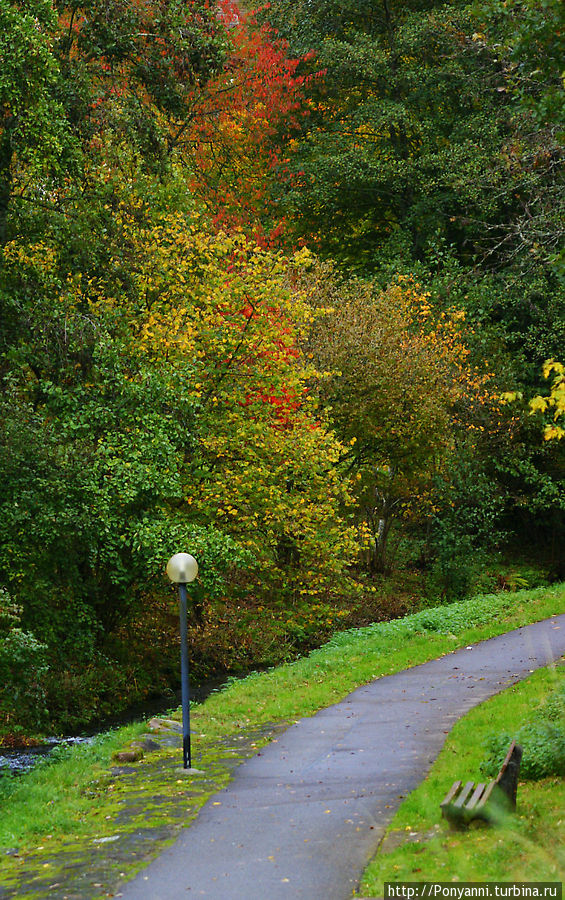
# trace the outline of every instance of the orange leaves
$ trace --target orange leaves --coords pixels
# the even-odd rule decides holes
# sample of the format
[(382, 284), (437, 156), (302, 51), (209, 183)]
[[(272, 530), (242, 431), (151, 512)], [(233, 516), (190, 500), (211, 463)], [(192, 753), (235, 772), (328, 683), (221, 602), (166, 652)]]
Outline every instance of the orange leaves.
[(318, 368), (329, 374), (318, 383), (322, 398), (331, 408), (337, 432), (344, 444), (348, 444), (347, 457), (354, 475), (360, 510), (384, 565), (384, 550), (391, 519), (429, 512), (434, 503), (433, 477), (446, 464), (458, 440), (472, 433), (482, 434), (489, 426), (492, 397), (489, 390), (490, 372), (474, 370), (466, 342), (464, 315), (457, 309), (434, 311), (427, 295), (411, 278), (399, 278), (384, 290), (367, 280), (338, 281), (326, 267), (317, 275), (319, 300), (328, 312), (314, 327), (310, 345)]
[(265, 26), (259, 27), (251, 15), (242, 14), (231, 0), (224, 0), (220, 6), (224, 20), (228, 22), (232, 53), (224, 68), (195, 99), (191, 131), (183, 136), (183, 152), (190, 155), (194, 166), (193, 189), (213, 211), (214, 223), (218, 229), (245, 227), (262, 246), (274, 246), (286, 227), (269, 200), (268, 181), (280, 163), (271, 141), (282, 130), (288, 132), (308, 110), (303, 91), (305, 78), (296, 74), (300, 61), (287, 58), (287, 47)]

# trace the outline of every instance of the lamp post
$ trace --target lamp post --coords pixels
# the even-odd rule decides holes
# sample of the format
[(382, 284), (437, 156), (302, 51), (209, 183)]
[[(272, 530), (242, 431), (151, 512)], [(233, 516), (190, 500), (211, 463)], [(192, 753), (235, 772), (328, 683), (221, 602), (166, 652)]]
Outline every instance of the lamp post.
[(177, 553), (169, 561), (166, 568), (167, 574), (171, 581), (179, 585), (180, 605), (181, 671), (181, 694), (183, 729), (183, 766), (185, 770), (191, 768), (190, 719), (190, 701), (187, 626), (187, 596), (186, 585), (196, 579), (198, 572), (198, 563), (190, 554)]

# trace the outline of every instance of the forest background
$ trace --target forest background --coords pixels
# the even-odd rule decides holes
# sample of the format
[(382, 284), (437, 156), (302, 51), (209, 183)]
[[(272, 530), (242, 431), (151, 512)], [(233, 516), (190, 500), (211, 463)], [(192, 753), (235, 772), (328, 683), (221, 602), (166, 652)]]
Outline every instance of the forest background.
[(200, 568), (190, 618), (191, 667), (196, 678), (276, 664), (319, 644), (335, 631), (482, 591), (509, 590), (565, 579), (565, 440), (565, 279), (563, 179), (565, 10), (559, 0), (372, 0), (277, 0), (253, 14), (225, 0), (0, 0), (0, 682), (0, 729), (5, 743), (22, 741), (33, 732), (81, 728), (178, 684), (178, 613), (175, 592), (163, 576), (167, 559), (180, 549), (196, 555)]

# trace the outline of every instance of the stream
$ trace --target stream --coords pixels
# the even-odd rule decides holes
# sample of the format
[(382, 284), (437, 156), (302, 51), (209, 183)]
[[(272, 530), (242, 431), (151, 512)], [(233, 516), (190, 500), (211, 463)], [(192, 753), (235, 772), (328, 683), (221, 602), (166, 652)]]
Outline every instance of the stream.
[[(170, 710), (179, 707), (181, 703), (180, 689), (172, 695), (157, 697), (135, 705), (124, 711), (121, 715), (104, 720), (92, 731), (73, 736), (58, 736), (46, 737), (42, 745), (14, 750), (0, 748), (0, 776), (11, 773), (15, 775), (25, 774), (39, 761), (47, 757), (58, 747), (91, 742), (98, 735), (118, 727), (147, 719), (156, 716), (166, 715)], [(192, 703), (201, 703), (212, 693), (227, 683), (227, 675), (221, 678), (210, 679), (197, 685), (190, 685), (190, 695)]]

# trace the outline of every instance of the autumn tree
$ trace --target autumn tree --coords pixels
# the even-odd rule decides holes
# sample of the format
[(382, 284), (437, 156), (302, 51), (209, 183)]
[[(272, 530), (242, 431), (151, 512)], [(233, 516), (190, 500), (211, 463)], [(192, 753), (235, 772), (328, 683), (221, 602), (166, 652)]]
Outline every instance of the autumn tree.
[(329, 315), (319, 319), (311, 336), (311, 350), (319, 369), (327, 373), (319, 388), (322, 400), (330, 406), (338, 434), (348, 449), (349, 466), (356, 479), (356, 494), (370, 549), (370, 568), (380, 572), (389, 567), (388, 540), (394, 520), (426, 521), (438, 509), (433, 480), (445, 467), (446, 460), (455, 452), (458, 431), (482, 435), (487, 417), (479, 409), (488, 402), (488, 374), (475, 371), (469, 360), (469, 350), (465, 342), (462, 311), (453, 309), (436, 316), (425, 292), (413, 281), (401, 278), (383, 291), (368, 280), (341, 284), (334, 278), (332, 290), (326, 272), (321, 296), (331, 304)]
[(289, 57), (288, 45), (266, 23), (260, 24), (254, 15), (240, 10), (238, 6), (225, 0), (221, 5), (222, 15), (229, 24), (228, 34), (229, 48), (224, 66), (193, 99), (191, 126), (175, 137), (174, 145), (193, 173), (190, 183), (193, 190), (206, 204), (218, 228), (243, 227), (263, 245), (276, 243), (287, 229), (280, 205), (275, 202), (275, 184), (288, 175), (288, 161), (284, 145), (308, 113), (304, 87), (317, 76), (298, 74), (298, 66), (307, 60)]
[[(287, 289), (287, 272), (302, 265), (301, 255), (292, 260), (261, 250), (243, 236), (215, 235), (201, 218), (178, 213), (142, 223), (129, 198), (117, 215), (113, 263), (104, 275), (87, 279), (72, 274), (61, 280), (56, 248), (11, 241), (4, 247), (5, 261), (20, 292), (41, 291), (42, 303), (28, 310), (28, 326), (34, 337), (7, 358), (2, 410), (0, 577), (24, 609), (24, 624), (66, 653), (93, 659), (116, 624), (136, 612), (141, 596), (161, 574), (163, 562), (179, 545), (192, 547), (201, 561), (203, 590), (209, 598), (222, 589), (222, 571), (232, 564), (255, 569), (259, 583), (283, 585), (282, 567), (294, 564), (293, 590), (317, 593), (356, 550), (340, 511), (347, 494), (336, 468), (342, 450), (321, 420), (306, 390), (311, 373), (298, 351), (298, 339), (312, 315), (307, 303)], [(126, 292), (122, 278), (126, 257), (129, 276)]]
[(295, 567), (294, 589), (317, 592), (354, 552), (354, 544), (339, 512), (348, 495), (337, 467), (342, 451), (322, 420), (307, 386), (314, 373), (301, 354), (300, 344), (315, 314), (305, 295), (289, 290), (292, 272), (302, 269), (309, 256), (302, 252), (289, 259), (279, 253), (262, 250), (240, 232), (230, 236), (221, 232), (215, 236), (178, 216), (151, 232), (156, 250), (148, 270), (144, 265), (137, 276), (151, 302), (140, 340), (152, 355), (178, 361), (191, 358), (195, 374), (185, 383), (198, 409), (198, 442), (185, 490), (187, 503), (197, 523), (215, 523), (251, 552), (264, 576), (286, 581), (283, 571), (290, 563)]

